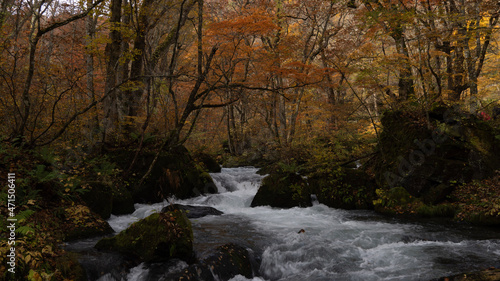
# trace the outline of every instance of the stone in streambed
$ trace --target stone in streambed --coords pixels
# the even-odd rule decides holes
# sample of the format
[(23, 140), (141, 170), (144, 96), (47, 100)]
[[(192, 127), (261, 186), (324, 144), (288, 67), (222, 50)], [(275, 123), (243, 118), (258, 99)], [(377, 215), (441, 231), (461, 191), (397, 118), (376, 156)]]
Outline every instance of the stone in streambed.
[(167, 207), (163, 208), (161, 212), (167, 212), (172, 211), (176, 209), (179, 209), (185, 211), (187, 217), (191, 219), (192, 218), (199, 218), (210, 215), (221, 215), (224, 213), (212, 207), (204, 206), (196, 206), (188, 205), (172, 204), (174, 205), (165, 206)]
[(277, 171), (279, 172), (272, 173), (264, 178), (262, 184), (254, 198), (251, 204), (252, 207), (261, 206), (268, 206), (281, 208), (304, 207), (312, 206), (312, 203), (307, 182), (303, 177), (295, 173)]
[(244, 248), (235, 244), (230, 243), (221, 246), (216, 249), (214, 254), (211, 255), (199, 263), (190, 266), (182, 271), (182, 272), (168, 278), (170, 280), (212, 281), (217, 280), (225, 281), (230, 279), (237, 275), (242, 275), (249, 279), (253, 277), (252, 263), (249, 252)]

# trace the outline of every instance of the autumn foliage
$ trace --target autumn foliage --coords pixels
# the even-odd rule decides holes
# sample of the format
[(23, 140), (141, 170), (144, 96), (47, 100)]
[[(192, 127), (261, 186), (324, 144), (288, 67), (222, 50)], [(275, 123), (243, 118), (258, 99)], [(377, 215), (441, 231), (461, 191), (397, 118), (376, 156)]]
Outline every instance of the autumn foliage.
[(139, 144), (138, 150), (142, 149), (148, 136), (156, 136), (160, 147), (186, 143), (193, 146), (208, 145), (215, 150), (223, 141), (231, 153), (240, 154), (254, 146), (286, 147), (326, 133), (334, 137), (336, 131), (356, 126), (358, 130), (369, 130), (377, 135), (379, 114), (386, 108), (413, 106), (429, 108), (437, 101), (455, 102), (466, 99), (499, 98), (490, 90), (496, 86), (493, 70), (498, 8), (494, 1), (267, 1), (186, 0), (180, 1), (145, 0), (133, 1), (117, 0), (75, 3), (19, 0), (2, 2), (0, 23), (1, 41), (0, 68), (2, 139), (31, 147), (75, 143), (87, 146)]

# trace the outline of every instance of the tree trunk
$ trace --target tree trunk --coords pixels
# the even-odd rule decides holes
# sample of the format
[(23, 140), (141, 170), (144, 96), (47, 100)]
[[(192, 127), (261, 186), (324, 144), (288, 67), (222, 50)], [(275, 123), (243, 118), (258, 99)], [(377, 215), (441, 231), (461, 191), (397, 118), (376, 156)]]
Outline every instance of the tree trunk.
[(118, 99), (119, 90), (114, 88), (118, 85), (117, 76), (119, 60), (121, 54), (122, 36), (119, 30), (122, 16), (122, 0), (111, 0), (111, 7), (110, 5), (111, 12), (110, 21), (112, 28), (110, 34), (111, 42), (106, 45), (105, 52), (108, 60), (106, 70), (105, 93), (111, 93), (105, 101), (105, 111), (104, 122), (103, 141), (107, 141), (108, 136), (115, 129), (119, 122)]
[[(94, 86), (94, 56), (91, 51), (90, 51), (85, 54), (86, 58), (86, 87), (87, 95), (90, 97), (92, 102), (96, 101)], [(87, 37), (86, 44), (89, 47), (95, 37), (95, 31), (97, 16), (89, 14), (86, 19), (86, 33)], [(98, 131), (99, 133), (99, 118), (97, 112), (96, 112), (88, 125), (88, 129), (89, 131), (88, 136), (89, 140), (93, 141), (97, 136)], [(88, 0), (87, 5), (89, 8), (92, 4), (92, 1)]]
[(402, 66), (399, 72), (398, 85), (399, 98), (404, 101), (408, 100), (414, 97), (415, 93), (414, 88), (414, 82), (412, 76), (412, 70), (411, 66), (408, 61), (409, 57), (408, 49), (406, 45), (406, 41), (402, 29), (403, 27), (399, 24), (391, 34), (391, 35), (395, 41), (397, 53), (405, 58)]
[(149, 13), (154, 0), (143, 0), (140, 10), (140, 13), (138, 21), (137, 34), (134, 43), (134, 51), (137, 55), (132, 61), (129, 75), (130, 81), (137, 89), (124, 91), (122, 100), (124, 101), (123, 105), (124, 119), (124, 132), (127, 136), (138, 129), (136, 125), (136, 117), (138, 116), (140, 105), (140, 101), (144, 91), (144, 86), (147, 81), (141, 77), (143, 74), (143, 65), (146, 48), (146, 35), (149, 30), (149, 26), (148, 13)]

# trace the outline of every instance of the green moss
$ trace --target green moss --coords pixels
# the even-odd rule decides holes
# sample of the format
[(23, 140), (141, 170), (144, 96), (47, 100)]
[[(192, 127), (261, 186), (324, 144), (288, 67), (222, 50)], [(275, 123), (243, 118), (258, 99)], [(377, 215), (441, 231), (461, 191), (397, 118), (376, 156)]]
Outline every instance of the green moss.
[(442, 184), (432, 187), (426, 192), (421, 196), (422, 199), (424, 203), (432, 205), (435, 204), (445, 201), (446, 197), (454, 190), (454, 185), (450, 183), (448, 184)]
[(451, 204), (442, 204), (431, 206), (423, 204), (416, 209), (416, 213), (418, 216), (427, 217), (447, 217), (451, 218), (454, 217), (457, 210), (455, 206)]
[(334, 208), (351, 209), (373, 209), (373, 200), (375, 197), (375, 184), (371, 178), (362, 170), (346, 169), (340, 167), (339, 168), (328, 172), (316, 173), (308, 179), (310, 185), (313, 193), (317, 195), (319, 202), (326, 205)]
[(190, 221), (182, 211), (178, 210), (170, 212), (153, 214), (142, 220), (132, 224), (128, 229), (111, 238), (105, 238), (99, 241), (96, 245), (96, 249), (107, 250), (114, 250), (126, 254), (130, 254), (139, 257), (146, 262), (167, 260), (171, 258), (178, 258), (186, 260), (191, 260), (193, 253), (193, 235)]
[[(500, 142), (494, 137), (500, 133), (491, 126), (491, 122), (484, 122), (467, 112), (460, 111), (460, 109), (444, 106), (440, 106), (430, 111), (427, 119), (424, 111), (387, 111), (381, 120), (383, 129), (380, 135), (378, 148), (380, 153), (368, 162), (369, 170), (374, 174), (381, 191), (374, 202), (377, 211), (399, 214), (410, 214), (426, 216), (444, 216), (449, 217), (455, 214), (456, 208), (445, 205), (456, 188), (458, 183), (468, 183), (475, 179), (483, 179), (491, 177), (495, 170), (500, 169)], [(463, 211), (461, 218), (467, 219)], [(401, 188), (390, 188), (394, 186), (400, 186)], [(458, 193), (454, 197), (461, 197)]]
[(395, 187), (388, 190), (384, 189), (376, 189), (377, 199), (373, 201), (374, 206), (376, 211), (381, 213), (388, 214), (414, 214), (416, 208), (422, 204), (420, 200), (412, 196), (402, 187)]
[(486, 213), (479, 212), (477, 213), (473, 213), (468, 215), (467, 217), (467, 221), (471, 223), (479, 225), (492, 226), (496, 226), (500, 225), (500, 217), (498, 216), (491, 215)]

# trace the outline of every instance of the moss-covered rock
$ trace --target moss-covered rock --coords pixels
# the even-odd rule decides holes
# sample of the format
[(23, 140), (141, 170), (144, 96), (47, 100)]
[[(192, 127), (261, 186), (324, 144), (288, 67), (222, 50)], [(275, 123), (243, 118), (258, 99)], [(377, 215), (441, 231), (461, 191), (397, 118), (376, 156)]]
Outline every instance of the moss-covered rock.
[(104, 219), (108, 219), (111, 214), (120, 215), (132, 213), (135, 210), (134, 205), (134, 201), (131, 192), (119, 181), (115, 184), (110, 186), (109, 184), (101, 182), (87, 182), (86, 187), (87, 191), (80, 195), (81, 198), (90, 209), (92, 211), (100, 215)]
[(69, 241), (109, 234), (113, 232), (113, 231), (109, 224), (98, 215), (94, 213), (85, 205), (75, 205), (64, 207), (64, 209), (60, 208), (64, 226), (63, 236), (63, 241)]
[(221, 172), (221, 167), (219, 163), (217, 162), (215, 158), (208, 154), (204, 153), (197, 153), (194, 157), (197, 161), (201, 162), (205, 170), (211, 173), (217, 173)]
[(319, 202), (333, 208), (352, 209), (372, 209), (375, 196), (376, 184), (363, 170), (349, 169), (339, 167), (334, 173), (324, 174), (325, 173), (320, 174), (316, 173), (308, 179), (312, 192), (316, 194)]
[(303, 207), (312, 206), (309, 188), (306, 180), (301, 176), (295, 173), (279, 171), (271, 174), (267, 176), (263, 179), (262, 184), (254, 198), (251, 204), (252, 207), (261, 206), (267, 206), (283, 208), (290, 208), (298, 206)]
[(390, 215), (402, 215), (416, 217), (425, 217), (429, 218), (433, 217), (450, 218), (454, 217), (458, 210), (456, 205), (448, 203), (443, 203), (435, 205), (424, 203), (421, 198), (414, 197), (408, 193), (406, 189), (402, 187), (394, 187), (390, 189), (376, 189), (377, 199), (373, 201), (374, 207), (375, 210), (380, 213)]
[[(217, 189), (210, 175), (199, 166), (193, 159), (185, 147), (180, 146), (171, 149), (160, 154), (148, 177), (139, 185), (141, 178), (148, 170), (156, 155), (154, 152), (143, 152), (136, 161), (126, 180), (130, 188), (134, 201), (150, 203), (159, 202), (171, 196), (183, 199), (196, 196), (207, 193), (216, 193)], [(124, 171), (128, 170), (134, 153), (133, 151), (121, 150), (117, 151), (109, 152), (111, 158)]]
[(246, 249), (238, 245), (230, 243), (230, 244), (223, 245), (217, 248), (214, 254), (211, 255), (198, 264), (191, 265), (180, 273), (168, 278), (168, 280), (187, 280), (198, 281), (196, 280), (211, 281), (218, 280), (225, 281), (230, 279), (237, 275), (241, 275), (251, 279), (253, 276), (252, 265), (249, 253)]
[(101, 239), (95, 247), (100, 250), (109, 250), (119, 252), (123, 254), (136, 256), (147, 262), (153, 262), (164, 261), (173, 258), (177, 258), (189, 261), (193, 260), (193, 236), (191, 224), (184, 212), (178, 210), (171, 212), (153, 214), (144, 219), (134, 223), (128, 228), (114, 237)]
[(414, 212), (414, 209), (421, 205), (421, 201), (410, 195), (407, 190), (402, 187), (394, 187), (390, 189), (376, 189), (377, 199), (373, 201), (375, 210), (380, 213), (387, 214), (404, 214)]
[(476, 179), (481, 179), (493, 175), (494, 171), (500, 167), (500, 141), (495, 136), (500, 133), (487, 123), (469, 114), (453, 108), (440, 107), (428, 113), (431, 119), (427, 119), (425, 112), (413, 111), (394, 111), (386, 112), (381, 120), (383, 128), (379, 142), (379, 154), (369, 162), (370, 172), (374, 174), (378, 185), (387, 189), (396, 186), (404, 187), (412, 196), (421, 198), (427, 204), (436, 204), (444, 201), (453, 190), (457, 183), (466, 183)]

